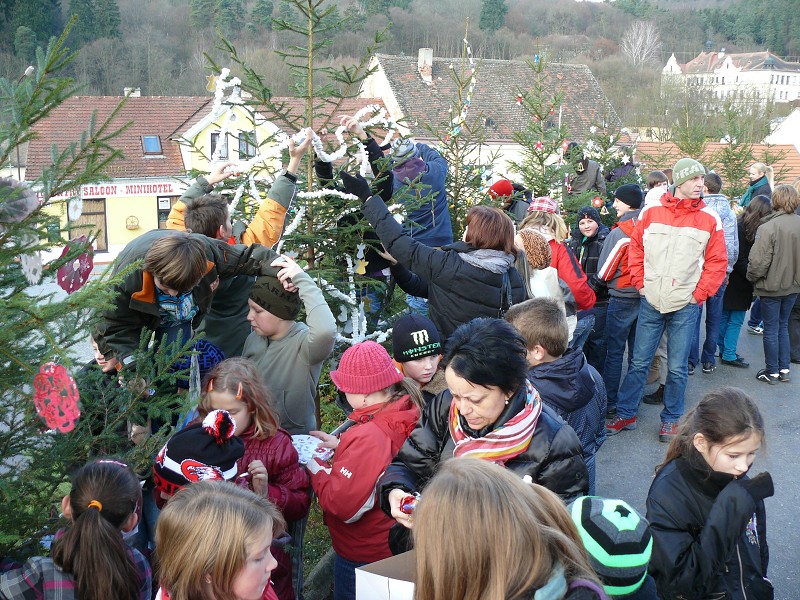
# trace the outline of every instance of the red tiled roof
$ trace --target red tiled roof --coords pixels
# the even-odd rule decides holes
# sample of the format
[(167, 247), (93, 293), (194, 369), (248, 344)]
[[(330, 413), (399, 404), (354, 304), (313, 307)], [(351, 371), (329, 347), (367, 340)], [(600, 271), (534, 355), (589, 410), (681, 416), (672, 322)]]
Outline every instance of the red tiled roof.
[[(417, 69), (417, 57), (377, 54), (377, 58), (413, 135), (422, 138), (431, 136), (422, 126), (423, 122), (436, 126), (451, 119), (451, 103), (457, 100), (457, 86), (450, 75), (450, 65), (461, 67), (461, 58), (432, 58), (432, 84), (424, 83)], [(483, 59), (475, 75), (477, 80), (471, 103), (471, 115), (481, 114), (484, 119), (492, 119), (487, 128), (490, 141), (512, 141), (514, 132), (524, 129), (529, 122), (525, 112), (516, 102), (517, 94), (531, 88), (534, 76), (531, 66), (523, 61)], [(613, 128), (620, 128), (620, 120), (612, 106), (604, 97), (598, 83), (586, 65), (551, 63), (545, 68), (545, 80), (552, 93), (563, 93), (563, 107), (562, 120), (569, 138), (582, 142), (588, 137), (590, 125), (600, 125), (605, 121)]]
[[(183, 175), (185, 171), (178, 144), (169, 141), (170, 136), (189, 119), (210, 109), (212, 97), (129, 97), (112, 123), (117, 128), (132, 120), (133, 125), (119, 136), (111, 141), (111, 145), (123, 152), (124, 158), (111, 165), (106, 171), (109, 176), (117, 178), (140, 177), (163, 177)], [(83, 132), (88, 128), (93, 112), (97, 111), (95, 122), (96, 126), (103, 122), (113, 111), (123, 98), (117, 96), (71, 97), (33, 128), (37, 137), (30, 143), (27, 160), (26, 180), (32, 181), (41, 175), (44, 166), (51, 164), (51, 148), (54, 144), (59, 150), (64, 150), (70, 143), (79, 141)], [(145, 156), (142, 144), (142, 135), (158, 135), (161, 139), (163, 155), (155, 156)]]
[[(757, 144), (752, 147), (753, 162), (766, 162), (772, 166), (775, 174), (775, 183), (792, 183), (796, 177), (800, 177), (800, 154), (794, 145), (771, 145)], [(683, 155), (679, 149), (672, 143), (638, 141), (636, 149), (636, 160), (643, 162), (642, 173), (645, 174), (651, 170), (666, 168), (671, 168)], [(718, 142), (708, 142), (705, 147), (703, 155), (698, 158), (707, 168), (719, 170), (714, 157), (726, 145)], [(781, 160), (767, 162), (763, 159), (767, 154), (772, 156), (781, 155)], [(741, 184), (745, 182), (747, 175), (746, 170), (742, 175)], [(656, 163), (657, 159), (661, 159), (661, 164)]]
[(701, 52), (699, 55), (682, 66), (682, 71), (687, 74), (702, 73), (710, 73), (720, 68), (724, 62), (726, 58), (730, 58), (733, 64), (744, 71), (762, 70), (766, 68), (765, 63), (768, 58), (772, 58), (772, 65), (776, 71), (800, 71), (800, 63), (785, 61), (779, 57), (767, 51), (762, 52), (738, 53)]
[[(213, 105), (213, 98), (209, 96), (183, 97), (166, 97), (143, 96), (128, 98), (112, 124), (117, 128), (130, 121), (134, 123), (110, 144), (123, 152), (124, 158), (109, 166), (105, 173), (112, 178), (165, 177), (181, 176), (186, 173), (177, 140), (181, 134), (208, 115)], [(62, 152), (71, 142), (78, 142), (89, 125), (93, 112), (97, 110), (96, 125), (102, 123), (113, 111), (124, 97), (119, 96), (71, 97), (35, 126), (36, 137), (29, 144), (25, 179), (31, 181), (41, 176), (44, 165), (51, 165), (51, 148), (54, 144)], [(304, 126), (305, 99), (300, 98), (272, 98), (290, 117), (288, 122), (264, 107), (258, 112), (283, 129), (298, 129)], [(314, 119), (315, 129), (326, 125), (331, 133), (337, 127), (339, 114), (353, 114), (368, 104), (383, 104), (380, 99), (353, 98), (344, 100), (335, 115), (326, 123), (324, 117)], [(163, 155), (155, 156), (143, 154), (142, 138), (145, 134), (160, 136)], [(322, 111), (326, 102), (318, 99), (317, 105)], [(333, 135), (329, 134), (322, 138), (333, 140)], [(326, 112), (333, 110), (332, 104)]]

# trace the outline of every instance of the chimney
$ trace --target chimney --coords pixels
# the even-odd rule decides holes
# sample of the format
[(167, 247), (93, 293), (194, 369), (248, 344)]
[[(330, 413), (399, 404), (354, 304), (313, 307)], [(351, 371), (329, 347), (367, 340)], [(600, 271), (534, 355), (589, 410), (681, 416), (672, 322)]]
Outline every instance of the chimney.
[(135, 88), (131, 87), (125, 87), (123, 93), (123, 95), (130, 97), (141, 97), (141, 89), (138, 87)]
[(433, 50), (430, 48), (420, 48), (418, 56), (418, 71), (423, 81), (428, 84), (432, 83), (432, 70)]

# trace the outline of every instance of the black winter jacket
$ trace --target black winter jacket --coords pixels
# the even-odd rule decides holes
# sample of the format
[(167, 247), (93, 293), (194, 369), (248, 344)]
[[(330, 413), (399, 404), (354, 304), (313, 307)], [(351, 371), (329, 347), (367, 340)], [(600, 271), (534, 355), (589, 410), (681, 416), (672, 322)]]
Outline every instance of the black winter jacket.
[(766, 538), (766, 521), (763, 501), (756, 502), (739, 480), (734, 480), (732, 475), (710, 471), (699, 452), (690, 460), (679, 458), (666, 465), (652, 483), (646, 503), (654, 544), (649, 570), (657, 582), (659, 595), (662, 600), (704, 599), (757, 600), (773, 600), (773, 589), (766, 577), (769, 554)]
[[(588, 473), (581, 455), (580, 441), (574, 432), (552, 409), (544, 405), (529, 446), (523, 453), (506, 462), (504, 466), (520, 476), (530, 475), (533, 481), (549, 489), (568, 501), (588, 492)], [(400, 488), (411, 493), (422, 490), (433, 475), (439, 462), (453, 458), (455, 444), (449, 432), (448, 421), (452, 396), (449, 390), (445, 390), (434, 398), (424, 409), (421, 419), (395, 458), (378, 481), (377, 487), (383, 511), (391, 515), (388, 495), (394, 488)], [(528, 395), (524, 386), (511, 400), (494, 425), (478, 433), (483, 436), (492, 429), (505, 423), (522, 410)]]
[(606, 439), (605, 425), (606, 395), (604, 383), (599, 373), (587, 362), (583, 352), (570, 349), (562, 357), (554, 361), (537, 365), (529, 370), (528, 379), (539, 393), (545, 404), (551, 408), (573, 428), (580, 439), (585, 461), (594, 455)]
[(577, 227), (572, 231), (572, 238), (569, 242), (569, 246), (581, 265), (590, 285), (595, 292), (597, 298), (595, 306), (607, 304), (609, 296), (605, 282), (596, 277), (600, 266), (599, 259), (606, 239), (611, 231), (606, 225), (600, 224), (594, 236), (586, 239)]
[(447, 339), (458, 326), (477, 317), (501, 317), (501, 307), (506, 310), (509, 306), (525, 300), (526, 294), (522, 279), (513, 265), (507, 271), (511, 300), (510, 304), (501, 292), (504, 274), (491, 272), (467, 263), (459, 255), (477, 250), (462, 241), (437, 249), (428, 247), (405, 234), (402, 227), (393, 217), (380, 197), (375, 195), (362, 206), (364, 214), (374, 228), (387, 251), (398, 261), (419, 277), (427, 287), (430, 315), (443, 339)]
[(737, 223), (738, 230), (739, 250), (738, 257), (729, 276), (729, 280), (723, 298), (723, 310), (748, 311), (753, 301), (753, 285), (747, 280), (746, 275), (750, 253), (753, 243), (746, 239), (744, 226), (741, 217)]

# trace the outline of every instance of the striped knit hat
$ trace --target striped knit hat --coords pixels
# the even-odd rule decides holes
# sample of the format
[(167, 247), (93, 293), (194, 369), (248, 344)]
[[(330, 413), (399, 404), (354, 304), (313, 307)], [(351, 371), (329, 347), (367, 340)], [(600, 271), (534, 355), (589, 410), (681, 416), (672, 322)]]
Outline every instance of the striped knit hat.
[(643, 583), (647, 575), (647, 569), (652, 550), (652, 536), (648, 522), (623, 500), (609, 499), (590, 496), (578, 498), (570, 507), (570, 512), (585, 547), (589, 554), (591, 563), (604, 585), (604, 589), (609, 596), (625, 596), (636, 592)]

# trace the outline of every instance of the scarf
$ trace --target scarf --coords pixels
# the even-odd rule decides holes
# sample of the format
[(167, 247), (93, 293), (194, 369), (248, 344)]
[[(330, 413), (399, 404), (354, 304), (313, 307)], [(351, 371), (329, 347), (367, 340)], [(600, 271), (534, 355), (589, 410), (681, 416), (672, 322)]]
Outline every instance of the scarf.
[(741, 207), (747, 207), (752, 199), (753, 193), (755, 189), (769, 182), (766, 176), (762, 176), (762, 177), (755, 181), (750, 183), (750, 185), (746, 191), (741, 198), (740, 203)]
[(459, 412), (454, 399), (451, 403), (449, 414), (449, 426), (450, 434), (455, 443), (455, 448), (453, 453), (455, 457), (468, 456), (490, 461), (499, 464), (503, 464), (526, 451), (530, 444), (537, 422), (542, 410), (542, 399), (530, 382), (526, 382), (526, 390), (527, 398), (524, 408), (504, 424), (480, 438), (471, 438), (462, 427)]
[(476, 267), (493, 273), (502, 274), (509, 270), (514, 263), (514, 255), (493, 249), (479, 249), (469, 252), (465, 252), (458, 254), (462, 259), (469, 264)]

